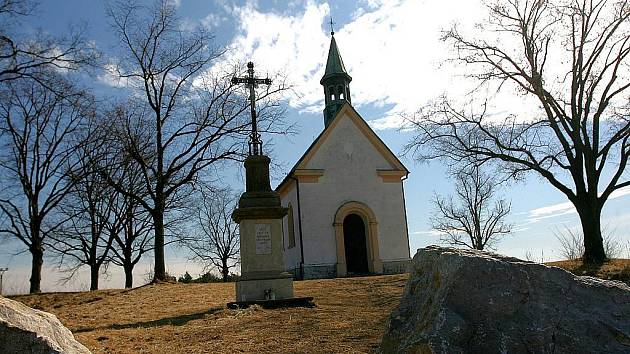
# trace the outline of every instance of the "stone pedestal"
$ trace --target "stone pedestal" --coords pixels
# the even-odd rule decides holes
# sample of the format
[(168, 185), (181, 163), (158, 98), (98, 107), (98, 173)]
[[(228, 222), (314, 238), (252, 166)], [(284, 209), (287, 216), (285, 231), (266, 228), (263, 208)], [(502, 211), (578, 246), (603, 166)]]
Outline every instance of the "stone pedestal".
[[(251, 219), (241, 219), (239, 224), (241, 244), (241, 278), (236, 284), (236, 301), (246, 301), (280, 299), (285, 299), (293, 297), (293, 283), (292, 275), (284, 270), (282, 216), (287, 213), (284, 209), (275, 209), (279, 218)], [(239, 209), (240, 217), (254, 216), (251, 209)]]
[(283, 278), (260, 279), (244, 280), (239, 280), (236, 284), (236, 301), (239, 302), (258, 301), (263, 300), (280, 300), (293, 298), (293, 280), (291, 274), (290, 276)]
[(246, 174), (246, 191), (239, 200), (239, 208), (234, 211), (232, 217), (239, 225), (240, 234), (241, 278), (236, 284), (236, 302), (243, 302), (289, 299), (293, 297), (293, 282), (291, 274), (284, 271), (283, 247), (283, 226), (282, 219), (287, 213), (287, 209), (281, 207), (279, 195), (270, 188), (268, 167), (270, 160), (267, 156), (248, 156), (245, 162)]

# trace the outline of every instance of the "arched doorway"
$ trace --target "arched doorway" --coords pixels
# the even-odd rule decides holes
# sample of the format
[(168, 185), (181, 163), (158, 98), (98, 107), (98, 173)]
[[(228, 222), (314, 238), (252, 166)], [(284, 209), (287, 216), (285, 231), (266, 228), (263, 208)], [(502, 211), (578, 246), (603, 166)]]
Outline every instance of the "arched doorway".
[(363, 219), (358, 214), (349, 214), (344, 218), (343, 225), (344, 241), (347, 272), (350, 273), (368, 273), (368, 255), (366, 237), (366, 228)]
[[(348, 262), (353, 262), (358, 259), (360, 259), (353, 256), (360, 253), (365, 256), (365, 261), (360, 261), (367, 263), (367, 272), (380, 274), (383, 272), (382, 265), (379, 254), (378, 229), (378, 225), (375, 214), (366, 204), (355, 201), (351, 201), (341, 205), (335, 214), (333, 225), (335, 232), (335, 237), (337, 249), (337, 276), (342, 277), (347, 275), (348, 271), (353, 272), (357, 270), (350, 270)], [(362, 228), (363, 251), (356, 251), (352, 249), (357, 245), (352, 236), (352, 232), (344, 232), (344, 226), (350, 230), (360, 233)], [(360, 272), (365, 273), (363, 263), (358, 268)], [(347, 259), (347, 254), (356, 259)], [(346, 253), (346, 247), (352, 248)], [(350, 236), (350, 241), (345, 238)]]

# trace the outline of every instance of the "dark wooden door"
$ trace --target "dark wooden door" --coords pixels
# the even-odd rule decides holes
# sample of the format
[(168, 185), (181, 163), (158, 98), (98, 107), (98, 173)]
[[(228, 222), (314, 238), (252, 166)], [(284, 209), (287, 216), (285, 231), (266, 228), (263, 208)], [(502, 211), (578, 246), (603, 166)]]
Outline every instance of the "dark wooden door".
[(348, 273), (368, 273), (368, 267), (367, 250), (365, 226), (363, 219), (358, 215), (354, 214), (350, 214), (345, 217), (343, 224), (344, 238), (344, 243), (347, 269)]

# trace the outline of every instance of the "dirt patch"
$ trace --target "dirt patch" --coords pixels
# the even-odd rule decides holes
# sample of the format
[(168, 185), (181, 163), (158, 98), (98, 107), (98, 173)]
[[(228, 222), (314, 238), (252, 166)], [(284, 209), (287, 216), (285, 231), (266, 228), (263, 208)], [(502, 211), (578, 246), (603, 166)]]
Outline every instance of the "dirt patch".
[(296, 296), (313, 296), (316, 308), (294, 308), (266, 310), (256, 306), (242, 310), (227, 310), (226, 303), (234, 300), (234, 283), (222, 284), (156, 284), (130, 290), (108, 290), (78, 293), (59, 293), (19, 296), (12, 298), (26, 304), (53, 313), (75, 334), (75, 338), (95, 353), (226, 353), (247, 352), (270, 353), (360, 353), (371, 352), (378, 348), (388, 315), (398, 303), (408, 276), (403, 275), (301, 281), (294, 283)]

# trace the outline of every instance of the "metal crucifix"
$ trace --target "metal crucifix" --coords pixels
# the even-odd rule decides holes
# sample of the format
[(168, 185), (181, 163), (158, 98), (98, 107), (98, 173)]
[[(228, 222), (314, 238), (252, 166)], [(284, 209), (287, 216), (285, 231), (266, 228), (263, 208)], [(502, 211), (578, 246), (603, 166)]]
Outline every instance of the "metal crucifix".
[(264, 79), (254, 78), (254, 66), (253, 62), (248, 62), (247, 66), (248, 68), (248, 75), (245, 77), (233, 77), (231, 81), (234, 84), (240, 84), (245, 83), (249, 89), (249, 95), (252, 123), (252, 129), (249, 142), (249, 155), (262, 155), (262, 143), (257, 128), (255, 100), (255, 88), (260, 84), (271, 85), (271, 79), (267, 78)]

